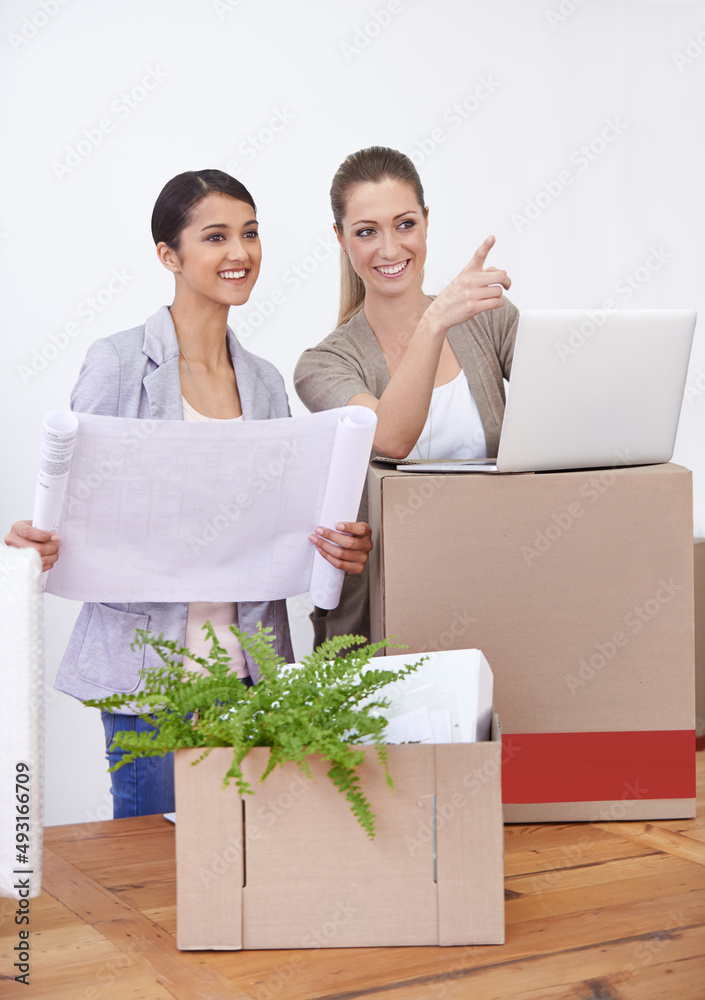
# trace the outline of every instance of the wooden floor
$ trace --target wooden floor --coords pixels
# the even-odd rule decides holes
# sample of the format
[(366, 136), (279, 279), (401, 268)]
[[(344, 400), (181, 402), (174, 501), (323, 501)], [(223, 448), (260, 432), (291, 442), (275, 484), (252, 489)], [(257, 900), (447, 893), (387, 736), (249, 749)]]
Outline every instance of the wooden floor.
[(506, 945), (457, 948), (354, 949), (266, 952), (178, 952), (175, 943), (174, 827), (160, 817), (49, 828), (45, 834), (44, 892), (31, 903), (31, 987), (12, 982), (12, 949), (17, 942), (13, 901), (0, 899), (0, 996), (49, 1000), (343, 1000), (456, 1000), (705, 1000), (705, 752), (698, 753), (698, 819), (685, 821), (518, 826), (505, 827), (505, 855), (507, 941)]

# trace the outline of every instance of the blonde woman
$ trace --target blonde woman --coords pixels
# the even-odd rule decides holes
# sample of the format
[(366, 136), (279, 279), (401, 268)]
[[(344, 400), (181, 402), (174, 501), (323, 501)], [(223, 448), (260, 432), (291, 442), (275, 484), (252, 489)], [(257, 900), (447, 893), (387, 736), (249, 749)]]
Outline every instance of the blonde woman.
[[(433, 299), (422, 288), (429, 214), (419, 176), (411, 160), (397, 150), (373, 146), (348, 156), (334, 176), (331, 192), (334, 227), (341, 249), (341, 298), (337, 329), (319, 344), (303, 353), (295, 372), (295, 390), (311, 412), (346, 405), (364, 405), (376, 410), (378, 421), (373, 451), (392, 458), (480, 458), (496, 455), (504, 410), (504, 378), (510, 377), (518, 310), (503, 294), (512, 285), (506, 271), (485, 265), (495, 237), (488, 237), (453, 282)], [(369, 633), (367, 572), (346, 579), (339, 608), (332, 612), (315, 609), (312, 617), (316, 644), (332, 634)], [(367, 520), (366, 497), (358, 516)]]

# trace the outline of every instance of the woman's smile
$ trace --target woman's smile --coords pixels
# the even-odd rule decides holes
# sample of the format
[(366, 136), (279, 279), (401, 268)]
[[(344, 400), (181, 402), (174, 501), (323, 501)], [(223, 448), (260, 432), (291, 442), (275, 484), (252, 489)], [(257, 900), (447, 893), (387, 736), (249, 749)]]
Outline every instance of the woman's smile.
[(406, 269), (409, 263), (409, 258), (396, 264), (390, 265), (378, 265), (373, 268), (375, 270), (386, 277), (395, 277), (403, 273)]
[(239, 270), (227, 270), (218, 272), (218, 276), (223, 279), (232, 282), (246, 280), (249, 270), (244, 268)]

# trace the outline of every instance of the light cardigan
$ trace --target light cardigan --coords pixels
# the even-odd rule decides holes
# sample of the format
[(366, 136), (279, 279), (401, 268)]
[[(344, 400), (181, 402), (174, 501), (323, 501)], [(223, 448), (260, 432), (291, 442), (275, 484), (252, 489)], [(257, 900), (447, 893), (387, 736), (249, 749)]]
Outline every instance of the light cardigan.
[[(368, 393), (379, 399), (391, 380), (382, 350), (361, 308), (346, 324), (339, 327), (319, 344), (303, 353), (295, 369), (294, 382), (297, 394), (311, 412), (344, 406), (355, 394)], [(447, 336), (465, 374), (479, 411), (485, 434), (488, 457), (496, 457), (505, 403), (503, 378), (509, 379), (519, 312), (507, 298), (499, 309), (486, 311), (466, 322), (450, 329)]]
[[(356, 394), (368, 393), (379, 399), (389, 383), (390, 375), (380, 346), (362, 309), (316, 346), (305, 351), (295, 368), (294, 381), (297, 394), (311, 412), (343, 406)], [(500, 309), (488, 310), (449, 330), (447, 336), (465, 375), (478, 408), (485, 435), (488, 457), (496, 457), (505, 406), (504, 378), (510, 377), (519, 311), (509, 300), (505, 298)], [(316, 609), (312, 617), (316, 645), (326, 638), (349, 633), (369, 636), (368, 568), (362, 575), (345, 577), (339, 607), (328, 613)], [(358, 518), (363, 521), (368, 521), (367, 491), (365, 487)]]
[[(78, 412), (157, 420), (183, 420), (183, 414), (179, 364), (179, 346), (170, 312), (165, 305), (142, 325), (94, 342), (89, 349), (71, 397), (71, 408)], [(81, 700), (103, 697), (112, 692), (130, 692), (140, 689), (140, 667), (163, 665), (152, 646), (131, 650), (136, 626), (184, 643), (188, 611), (187, 603), (136, 602), (131, 604), (85, 603), (81, 609), (57, 675), (55, 687)], [(228, 327), (227, 342), (236, 377), (244, 420), (260, 420), (289, 416), (289, 407), (282, 377), (271, 363), (246, 351)], [(240, 602), (237, 606), (239, 628), (252, 634), (259, 623), (273, 628), (277, 641), (277, 651), (291, 663), (293, 659), (285, 600), (273, 602)], [(248, 652), (244, 651), (253, 682), (259, 680), (259, 672)]]

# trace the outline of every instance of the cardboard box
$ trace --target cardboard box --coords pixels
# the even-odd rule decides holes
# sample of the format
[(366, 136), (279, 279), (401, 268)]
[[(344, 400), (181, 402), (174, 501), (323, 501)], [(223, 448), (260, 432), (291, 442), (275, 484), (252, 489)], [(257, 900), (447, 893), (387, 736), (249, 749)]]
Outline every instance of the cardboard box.
[(200, 750), (180, 750), (175, 753), (177, 886), (177, 942), (179, 949), (248, 949), (487, 944), (504, 942), (503, 839), (500, 787), (501, 739), (496, 725), (492, 740), (485, 743), (390, 746), (388, 760), (396, 791), (390, 792), (373, 748), (368, 751), (359, 771), (360, 782), (377, 816), (377, 834), (371, 840), (352, 814), (348, 801), (333, 785), (320, 758), (310, 758), (315, 780), (306, 779), (294, 764), (278, 768), (261, 784), (257, 783), (270, 752), (265, 748), (252, 749), (242, 767), (256, 794), (241, 797), (233, 785), (223, 788), (223, 777), (232, 759), (231, 748), (218, 748), (192, 768)]
[(695, 618), (695, 678), (696, 700), (696, 749), (705, 749), (705, 539), (694, 539), (694, 596)]
[(504, 735), (503, 788), (505, 822), (675, 818), (695, 815), (692, 489), (690, 472), (673, 464), (617, 469), (512, 475), (407, 473), (372, 464), (368, 480), (370, 513), (375, 545), (371, 566), (372, 639), (393, 635), (414, 651), (475, 646), (483, 651), (494, 673), (494, 704), (501, 717)]

